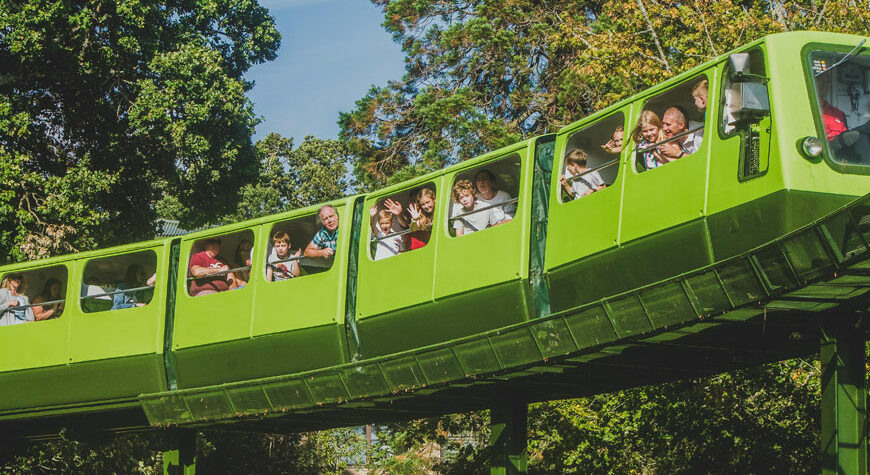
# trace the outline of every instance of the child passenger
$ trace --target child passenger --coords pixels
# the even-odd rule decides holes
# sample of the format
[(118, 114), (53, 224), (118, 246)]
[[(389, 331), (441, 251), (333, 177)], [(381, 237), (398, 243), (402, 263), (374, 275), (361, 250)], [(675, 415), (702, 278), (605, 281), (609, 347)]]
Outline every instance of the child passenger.
[(386, 209), (378, 211), (376, 207), (372, 207), (373, 214), (372, 219), (376, 218), (376, 226), (373, 227), (376, 239), (374, 247), (374, 260), (378, 260), (396, 255), (404, 250), (404, 241), (402, 236), (397, 235), (384, 237), (396, 233), (402, 230), (394, 218), (394, 213)]
[(292, 258), (298, 258), (302, 252), (301, 248), (291, 256), (290, 251), (291, 242), (289, 234), (282, 231), (277, 231), (272, 238), (273, 244), (273, 249), (268, 258), (266, 272), (267, 281), (278, 281), (298, 277), (300, 274), (298, 259), (288, 260)]
[(604, 151), (608, 153), (617, 154), (621, 152), (622, 148), (623, 141), (624, 135), (624, 129), (622, 126), (618, 126), (612, 133), (612, 137), (608, 142), (601, 146)]
[[(665, 136), (662, 127), (662, 122), (656, 113), (650, 110), (644, 110), (636, 127), (633, 132), (633, 137), (638, 149), (645, 149), (664, 140)], [(642, 154), (644, 165), (647, 170), (661, 166), (668, 162), (661, 157), (656, 149), (651, 149)]]
[[(453, 216), (461, 215), (472, 212), (476, 209), (483, 207), (477, 200), (477, 193), (474, 186), (470, 180), (467, 179), (457, 180), (452, 189), (452, 196), (455, 203), (453, 211)], [(493, 212), (493, 208), (462, 216), (453, 221), (453, 226), (457, 236), (461, 236), (475, 232), (499, 223), (498, 216)]]
[[(593, 171), (586, 173), (588, 169), (587, 166), (588, 154), (583, 150), (578, 148), (571, 151), (566, 158), (566, 169), (567, 173), (561, 178), (561, 183), (567, 194), (575, 200), (599, 190), (603, 189), (607, 186), (597, 171)], [(568, 180), (573, 177), (577, 177), (572, 180)]]

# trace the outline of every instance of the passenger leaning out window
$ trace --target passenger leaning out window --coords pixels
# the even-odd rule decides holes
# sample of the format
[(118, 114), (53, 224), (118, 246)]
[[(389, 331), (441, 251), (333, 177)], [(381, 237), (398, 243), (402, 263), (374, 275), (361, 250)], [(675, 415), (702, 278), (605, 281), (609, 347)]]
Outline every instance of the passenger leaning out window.
[(339, 217), (335, 208), (331, 205), (325, 205), (320, 208), (318, 215), (318, 223), (321, 227), (314, 236), (312, 240), (305, 249), (304, 255), (311, 258), (318, 257), (325, 259), (331, 258), (334, 254), (336, 249), (339, 224)]
[(587, 165), (588, 155), (583, 149), (578, 148), (573, 150), (567, 155), (565, 160), (567, 173), (561, 179), (562, 185), (568, 195), (574, 199), (578, 199), (605, 188), (606, 184), (597, 171), (588, 171)]
[(411, 221), (409, 228), (412, 232), (408, 234), (408, 241), (405, 248), (412, 250), (424, 247), (429, 241), (433, 224), (436, 194), (435, 190), (425, 187), (416, 192), (412, 193), (412, 197), (411, 202), (408, 207), (408, 211)]
[(374, 251), (374, 260), (378, 260), (396, 255), (404, 251), (404, 241), (402, 235), (395, 235), (403, 230), (403, 226), (399, 223), (402, 221), (402, 211), (401, 204), (388, 198), (384, 203), (385, 208), (379, 211), (377, 205), (373, 205), (370, 210), (371, 227), (373, 231)]
[(22, 274), (9, 274), (0, 281), (0, 326), (16, 325), (22, 323), (35, 321), (35, 317), (29, 304), (29, 300), (27, 296), (23, 294), (25, 282)]
[(653, 145), (662, 141), (665, 137), (662, 128), (662, 121), (656, 113), (650, 110), (644, 110), (636, 127), (633, 132), (633, 138), (639, 150), (647, 149), (642, 155), (643, 164), (646, 169), (656, 168), (668, 162), (661, 157), (657, 149), (648, 149)]
[(477, 193), (470, 180), (464, 179), (457, 181), (454, 185), (452, 191), (452, 197), (455, 204), (452, 215), (457, 219), (453, 219), (453, 227), (457, 236), (461, 236), (485, 229), (485, 228), (499, 224), (499, 220), (493, 208), (485, 209), (480, 211), (474, 212), (475, 210), (486, 207), (477, 200)]

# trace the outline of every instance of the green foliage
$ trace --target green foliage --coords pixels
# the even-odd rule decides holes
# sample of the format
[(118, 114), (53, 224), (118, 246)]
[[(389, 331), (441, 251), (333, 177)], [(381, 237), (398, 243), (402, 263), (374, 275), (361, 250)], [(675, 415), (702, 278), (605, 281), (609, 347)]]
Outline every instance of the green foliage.
[(268, 12), (252, 0), (158, 1), (150, 0), (15, 1), (0, 0), (0, 164), (0, 179), (4, 184), (0, 199), (0, 263), (146, 238), (152, 234), (156, 200), (163, 196), (174, 196), (192, 226), (206, 221), (217, 212), (224, 212), (235, 204), (237, 191), (258, 176), (258, 162), (250, 137), (258, 120), (245, 93), (251, 86), (241, 77), (253, 64), (273, 59), (281, 39)]
[(527, 137), (555, 131), (560, 127), (768, 33), (797, 29), (819, 29), (863, 34), (870, 29), (870, 9), (856, 9), (846, 0), (823, 2), (802, 1), (782, 2), (724, 0), (701, 0), (690, 3), (673, 0), (656, 1), (572, 0), (477, 0), (467, 1), (371, 0), (383, 9), (386, 28), (405, 51), (406, 73), (402, 79), (370, 90), (351, 111), (341, 115), (342, 136), (357, 159), (353, 173), (367, 189), (390, 182), (392, 174), (434, 170)]
[(303, 207), (338, 198), (346, 194), (350, 185), (348, 181), (346, 165), (349, 160), (344, 143), (334, 140), (320, 139), (310, 136), (305, 137), (299, 147), (293, 148), (292, 139), (285, 138), (276, 133), (271, 133), (256, 144), (257, 154), (259, 158), (261, 172), (257, 181), (242, 187), (234, 211), (222, 218), (224, 222), (238, 221)]

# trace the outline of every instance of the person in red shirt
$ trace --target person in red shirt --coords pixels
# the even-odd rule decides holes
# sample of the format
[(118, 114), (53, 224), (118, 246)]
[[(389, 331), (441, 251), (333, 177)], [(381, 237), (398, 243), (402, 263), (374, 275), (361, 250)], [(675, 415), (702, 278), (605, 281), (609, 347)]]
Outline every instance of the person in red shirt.
[(220, 239), (214, 238), (205, 239), (205, 249), (195, 254), (191, 257), (189, 269), (190, 276), (196, 278), (191, 282), (190, 289), (190, 295), (194, 296), (210, 294), (228, 290), (230, 286), (227, 275), (229, 268), (225, 263), (224, 259), (220, 257), (221, 243)]
[(870, 120), (851, 130), (848, 126), (845, 113), (829, 102), (825, 97), (830, 95), (832, 84), (832, 72), (828, 71), (817, 77), (817, 91), (821, 108), (823, 125), (826, 137), (835, 159), (848, 162), (856, 162), (860, 164), (870, 165), (870, 129)]

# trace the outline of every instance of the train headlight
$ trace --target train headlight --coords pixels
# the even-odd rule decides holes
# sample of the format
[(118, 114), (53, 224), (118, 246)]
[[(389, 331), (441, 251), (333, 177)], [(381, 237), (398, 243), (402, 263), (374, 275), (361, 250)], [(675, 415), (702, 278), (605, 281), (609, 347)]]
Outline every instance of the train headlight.
[(817, 158), (822, 154), (823, 148), (821, 141), (818, 137), (813, 136), (809, 136), (804, 138), (801, 142), (801, 146), (803, 154), (809, 158)]

